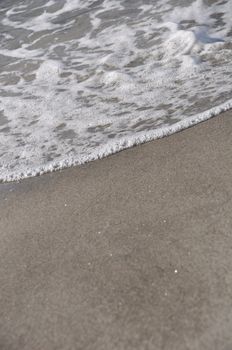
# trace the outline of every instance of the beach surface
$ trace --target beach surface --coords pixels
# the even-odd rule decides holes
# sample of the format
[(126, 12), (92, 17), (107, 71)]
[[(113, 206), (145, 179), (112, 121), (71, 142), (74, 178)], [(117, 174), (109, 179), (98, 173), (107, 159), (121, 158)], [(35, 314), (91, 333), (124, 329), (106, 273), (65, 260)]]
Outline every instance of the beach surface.
[(7, 350), (198, 350), (230, 350), (232, 346), (232, 252), (232, 112), (227, 112), (210, 120), (171, 136), (124, 151), (104, 159), (66, 170), (24, 180), (19, 183), (0, 184), (0, 350)]

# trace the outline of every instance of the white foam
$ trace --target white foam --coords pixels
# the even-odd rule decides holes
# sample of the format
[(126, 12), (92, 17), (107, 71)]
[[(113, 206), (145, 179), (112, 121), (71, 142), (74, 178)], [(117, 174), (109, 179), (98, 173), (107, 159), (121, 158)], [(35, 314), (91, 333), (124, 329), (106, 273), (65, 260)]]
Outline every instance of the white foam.
[(165, 136), (204, 120), (232, 107), (231, 102), (231, 80), (232, 76), (230, 19), (232, 14), (231, 1), (216, 1), (209, 6), (205, 1), (191, 1), (185, 7), (182, 0), (175, 0), (176, 6), (172, 6), (168, 0), (158, 0), (151, 5), (147, 5), (141, 0), (134, 2), (107, 0), (103, 2), (85, 0), (47, 1), (42, 9), (35, 0), (26, 3), (9, 6), (0, 13), (0, 23), (3, 27), (0, 48), (0, 97), (0, 181), (9, 181), (31, 176), (100, 158), (137, 144)]
[(175, 6), (172, 12), (167, 15), (167, 17), (165, 14), (164, 18), (168, 18), (171, 22), (175, 23), (179, 23), (183, 20), (189, 20), (193, 21), (193, 20), (201, 24), (208, 24), (212, 23), (212, 21), (210, 17), (211, 11), (210, 7), (214, 6), (212, 4), (209, 6), (205, 6), (205, 4), (203, 0), (195, 0), (197, 1), (193, 1), (190, 5), (186, 6), (185, 5), (181, 6)]
[(197, 44), (196, 36), (195, 36), (194, 32), (186, 30), (180, 30), (176, 32), (164, 43), (165, 50), (165, 54), (164, 57), (169, 59), (174, 57), (172, 56), (178, 57), (182, 57), (183, 55), (187, 55), (191, 54), (194, 48)]
[(61, 62), (59, 62), (52, 60), (47, 60), (43, 62), (37, 70), (36, 73), (36, 77), (37, 81), (41, 82), (45, 82), (48, 84), (53, 84), (58, 81), (62, 70), (62, 67)]
[(9, 181), (18, 181), (25, 178), (40, 175), (47, 173), (64, 169), (73, 166), (84, 164), (88, 162), (101, 159), (105, 157), (140, 144), (144, 143), (168, 136), (214, 117), (232, 108), (232, 99), (225, 103), (204, 112), (185, 119), (170, 126), (162, 127), (156, 130), (151, 130), (146, 133), (140, 133), (127, 137), (115, 142), (113, 141), (96, 148), (94, 151), (87, 155), (70, 157), (66, 157), (60, 161), (45, 165), (45, 166), (32, 169), (30, 168), (23, 171), (16, 171), (12, 174), (9, 170), (4, 171), (4, 176), (3, 178), (0, 172), (0, 181), (4, 182)]

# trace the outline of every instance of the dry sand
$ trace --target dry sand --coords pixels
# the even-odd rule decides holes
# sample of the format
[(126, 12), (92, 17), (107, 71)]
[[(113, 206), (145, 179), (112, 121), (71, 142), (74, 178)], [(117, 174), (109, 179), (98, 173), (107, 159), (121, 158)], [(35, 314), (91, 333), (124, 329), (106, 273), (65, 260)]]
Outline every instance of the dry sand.
[(120, 153), (102, 160), (59, 172), (25, 180), (20, 183), (0, 184), (0, 350), (7, 350), (208, 350), (232, 350), (232, 112), (227, 113), (177, 134)]

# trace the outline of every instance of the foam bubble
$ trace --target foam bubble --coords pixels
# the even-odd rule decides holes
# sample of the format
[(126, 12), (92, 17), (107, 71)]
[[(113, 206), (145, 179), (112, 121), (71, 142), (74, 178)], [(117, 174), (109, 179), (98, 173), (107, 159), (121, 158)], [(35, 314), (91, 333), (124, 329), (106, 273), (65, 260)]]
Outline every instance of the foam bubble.
[(195, 36), (194, 32), (186, 30), (178, 30), (177, 32), (172, 35), (171, 36), (164, 44), (165, 53), (164, 58), (169, 59), (173, 59), (173, 57), (183, 57), (183, 55), (190, 55), (194, 49), (197, 44), (196, 36)]
[(45, 81), (50, 84), (53, 84), (59, 80), (60, 75), (62, 71), (62, 63), (54, 60), (47, 60), (43, 62), (42, 63), (36, 72), (36, 77), (37, 81), (45, 82), (43, 81)]

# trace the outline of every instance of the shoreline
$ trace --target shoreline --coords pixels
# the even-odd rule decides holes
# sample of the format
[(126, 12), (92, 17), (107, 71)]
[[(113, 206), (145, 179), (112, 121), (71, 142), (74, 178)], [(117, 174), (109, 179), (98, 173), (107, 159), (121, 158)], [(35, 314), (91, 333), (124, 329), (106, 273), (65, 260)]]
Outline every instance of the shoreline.
[(28, 178), (58, 171), (72, 167), (84, 165), (84, 164), (105, 158), (117, 153), (131, 148), (140, 145), (163, 138), (184, 130), (215, 117), (219, 117), (232, 109), (232, 99), (231, 99), (217, 106), (188, 118), (182, 120), (170, 126), (166, 126), (151, 130), (141, 134), (139, 132), (129, 137), (122, 139), (118, 142), (113, 141), (97, 148), (97, 153), (94, 152), (86, 157), (87, 156), (78, 156), (65, 159), (65, 160), (42, 166), (41, 167), (28, 170), (14, 172), (13, 174), (7, 172), (4, 176), (0, 174), (0, 183), (4, 183), (22, 180)]
[(232, 222), (232, 162), (231, 158), (232, 140), (232, 110), (170, 136), (128, 149), (97, 161), (20, 181), (0, 184), (0, 339), (1, 349), (48, 350), (62, 349), (111, 350), (196, 350), (229, 349), (232, 342), (231, 328), (232, 324), (232, 280), (231, 276), (232, 262), (231, 252), (232, 242), (231, 232)]

